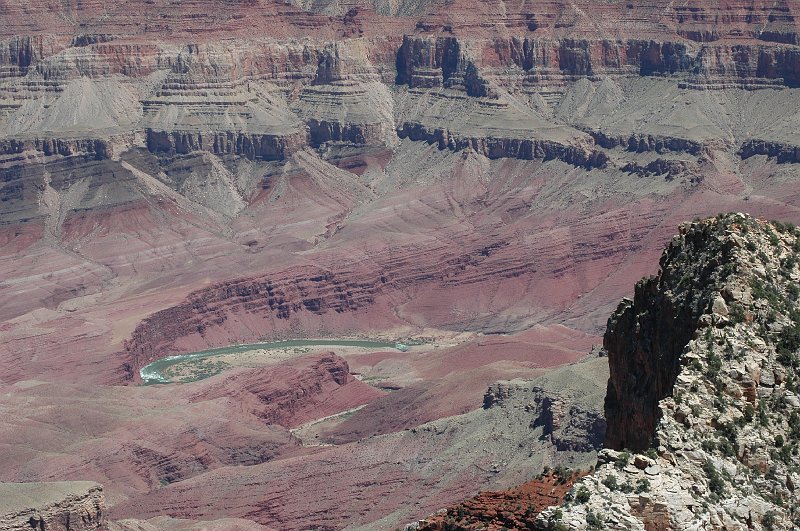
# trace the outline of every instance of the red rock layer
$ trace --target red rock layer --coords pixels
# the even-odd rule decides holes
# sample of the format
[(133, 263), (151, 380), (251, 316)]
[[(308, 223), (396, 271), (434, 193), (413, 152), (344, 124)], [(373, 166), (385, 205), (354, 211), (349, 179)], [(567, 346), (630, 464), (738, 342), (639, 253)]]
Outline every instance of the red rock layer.
[(0, 433), (5, 449), (0, 455), (3, 481), (76, 479), (91, 476), (106, 484), (106, 491), (114, 501), (146, 492), (224, 466), (253, 465), (304, 452), (287, 428), (363, 405), (384, 393), (352, 378), (344, 360), (330, 353), (321, 353), (257, 369), (238, 369), (189, 385), (116, 388), (32, 383), (10, 387), (0, 410), (5, 421)]
[[(102, 40), (110, 35), (140, 35), (155, 34), (167, 38), (200, 38), (212, 35), (256, 35), (257, 28), (269, 27), (273, 36), (298, 35), (302, 32), (324, 34), (357, 35), (362, 32), (385, 34), (390, 27), (397, 31), (421, 18), (418, 28), (474, 35), (500, 28), (507, 32), (556, 34), (568, 32), (574, 34), (598, 33), (655, 35), (674, 32), (696, 41), (709, 41), (734, 38), (756, 38), (778, 42), (793, 42), (798, 4), (792, 0), (778, 2), (721, 0), (711, 2), (687, 1), (668, 4), (639, 2), (635, 6), (622, 3), (599, 4), (585, 0), (569, 3), (558, 1), (540, 2), (533, 6), (524, 1), (470, 3), (463, 0), (454, 2), (428, 1), (408, 13), (414, 18), (379, 16), (369, 1), (337, 3), (339, 15), (332, 17), (307, 12), (291, 4), (265, 0), (234, 1), (226, 3), (225, 9), (215, 9), (217, 5), (204, 0), (172, 4), (164, 0), (148, 1), (140, 0), (122, 5), (108, 5), (104, 2), (56, 3), (45, 0), (30, 2), (4, 0), (0, 6), (7, 19), (4, 32), (11, 35), (44, 31), (52, 33), (81, 33), (79, 44)], [(90, 33), (81, 28), (92, 28)]]
[(552, 473), (509, 490), (484, 492), (453, 507), (448, 508), (443, 512), (419, 522), (419, 531), (430, 531), (471, 530), (484, 529), (490, 531), (498, 531), (508, 529), (522, 530), (535, 529), (533, 524), (536, 516), (541, 510), (550, 506), (562, 504), (569, 489), (583, 474), (579, 473), (568, 474), (564, 472), (560, 474)]
[(241, 407), (270, 425), (280, 425), (288, 428), (295, 427), (308, 421), (332, 415), (367, 403), (383, 395), (383, 393), (353, 378), (350, 374), (347, 361), (330, 352), (273, 367), (227, 373), (203, 385), (192, 395), (191, 400), (231, 399), (239, 403)]

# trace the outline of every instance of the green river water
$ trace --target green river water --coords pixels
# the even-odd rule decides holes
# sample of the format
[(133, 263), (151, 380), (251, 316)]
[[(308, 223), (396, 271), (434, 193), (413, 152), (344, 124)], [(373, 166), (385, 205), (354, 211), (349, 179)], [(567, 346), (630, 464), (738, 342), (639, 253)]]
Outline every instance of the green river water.
[(157, 360), (141, 368), (140, 373), (143, 385), (171, 383), (165, 375), (165, 370), (172, 366), (183, 362), (222, 355), (259, 349), (277, 349), (293, 347), (339, 346), (362, 347), (379, 349), (394, 348), (401, 350), (408, 349), (405, 345), (380, 341), (364, 340), (303, 339), (297, 339), (260, 343), (235, 345), (168, 357)]

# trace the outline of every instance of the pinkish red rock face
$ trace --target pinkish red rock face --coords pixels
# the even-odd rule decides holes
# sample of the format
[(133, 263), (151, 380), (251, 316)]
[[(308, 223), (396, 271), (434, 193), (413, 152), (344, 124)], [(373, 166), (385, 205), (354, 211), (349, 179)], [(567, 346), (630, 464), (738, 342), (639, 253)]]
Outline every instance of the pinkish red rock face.
[[(184, 517), (199, 521), (234, 516), (281, 528), (358, 525), (392, 528), (488, 487), (507, 487), (548, 458), (561, 459), (558, 447), (538, 449), (500, 474), (475, 454), (451, 471), (443, 457), (457, 444), (446, 428), (482, 405), (485, 388), (497, 380), (539, 377), (588, 353), (618, 299), (629, 293), (634, 280), (655, 271), (658, 256), (680, 221), (732, 209), (798, 223), (800, 55), (797, 2), (563, 3), (432, 1), (409, 5), (366, 2), (312, 6), (264, 0), (225, 3), (140, 1), (119, 6), (0, 0), (0, 386), (0, 407), (15, 419), (0, 436), (5, 452), (0, 480), (92, 479), (104, 483), (114, 515), (133, 518)], [(140, 367), (163, 356), (270, 338), (353, 337), (434, 338), (438, 347), (299, 358), (277, 367), (230, 371), (205, 381), (163, 388), (137, 388)], [(324, 421), (311, 430), (324, 446), (301, 447), (302, 436), (288, 431), (363, 405), (354, 415)], [(485, 443), (507, 461), (518, 454), (517, 440)]]
[(191, 386), (171, 386), (156, 388), (133, 387), (117, 388), (29, 382), (8, 386), (2, 410), (6, 419), (0, 436), (12, 445), (0, 460), (4, 470), (4, 478), (19, 481), (35, 477), (53, 479), (91, 475), (106, 485), (106, 496), (117, 501), (220, 467), (249, 465), (300, 453), (299, 442), (287, 430), (309, 421), (361, 406), (384, 394), (350, 376), (347, 362), (329, 352), (302, 357), (291, 362), (257, 369), (238, 369)]

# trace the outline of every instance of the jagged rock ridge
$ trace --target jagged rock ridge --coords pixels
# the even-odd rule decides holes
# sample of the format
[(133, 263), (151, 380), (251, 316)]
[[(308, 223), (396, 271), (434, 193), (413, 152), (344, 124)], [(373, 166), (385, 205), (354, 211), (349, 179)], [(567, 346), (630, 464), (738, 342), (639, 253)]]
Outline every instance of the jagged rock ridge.
[(5, 531), (43, 530), (54, 531), (84, 531), (105, 529), (106, 519), (105, 499), (101, 485), (87, 481), (32, 483), (0, 483), (0, 530)]
[(683, 225), (662, 256), (659, 275), (638, 282), (633, 300), (624, 300), (609, 321), (604, 343), (609, 354), (610, 376), (606, 403), (607, 433), (596, 471), (576, 485), (566, 506), (547, 510), (536, 519), (538, 528), (591, 529), (787, 529), (800, 525), (800, 459), (800, 403), (798, 383), (800, 360), (799, 268), (800, 232), (792, 225), (757, 220), (743, 214), (731, 214)]

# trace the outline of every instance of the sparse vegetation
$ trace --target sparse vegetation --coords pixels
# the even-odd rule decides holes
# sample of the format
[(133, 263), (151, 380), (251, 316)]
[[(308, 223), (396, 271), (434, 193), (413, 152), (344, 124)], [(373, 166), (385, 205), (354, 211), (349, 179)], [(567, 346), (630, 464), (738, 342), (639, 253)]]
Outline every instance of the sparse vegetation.
[(723, 479), (710, 459), (706, 459), (703, 469), (708, 479), (708, 487), (711, 492), (718, 495), (723, 495), (725, 490), (725, 484)]
[(754, 417), (755, 411), (753, 405), (747, 402), (743, 411), (742, 420), (742, 424), (748, 424), (752, 422)]
[(604, 520), (599, 516), (593, 512), (589, 511), (586, 516), (586, 521), (589, 529), (604, 529)]
[(776, 515), (774, 511), (769, 511), (762, 517), (762, 524), (764, 528), (770, 531), (777, 529), (776, 525), (778, 524)]
[(615, 461), (615, 467), (620, 470), (627, 466), (630, 460), (631, 455), (627, 450), (620, 453), (620, 454)]
[(589, 490), (585, 486), (581, 486), (576, 492), (575, 499), (578, 503), (586, 503), (591, 499), (591, 494)]
[(746, 314), (745, 310), (743, 306), (737, 302), (733, 302), (729, 307), (729, 315), (731, 319), (734, 323), (740, 323), (744, 322), (746, 318)]
[(614, 491), (619, 490), (619, 487), (617, 477), (614, 475), (610, 475), (605, 478), (602, 482), (609, 490)]

